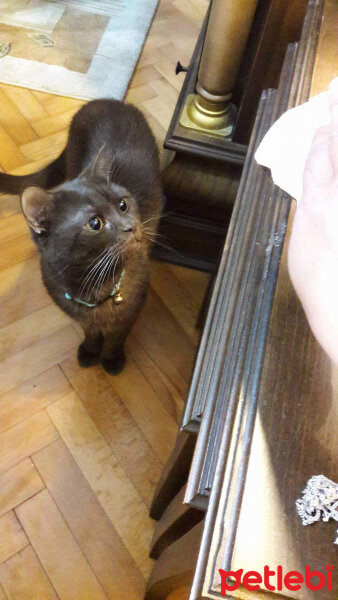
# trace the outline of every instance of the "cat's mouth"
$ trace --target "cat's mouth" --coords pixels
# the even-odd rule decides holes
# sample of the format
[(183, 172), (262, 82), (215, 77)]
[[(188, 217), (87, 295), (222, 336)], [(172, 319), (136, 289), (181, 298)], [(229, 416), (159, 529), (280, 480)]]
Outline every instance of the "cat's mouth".
[(137, 242), (141, 242), (143, 238), (142, 232), (140, 227), (136, 225), (123, 230), (128, 236), (127, 240), (134, 240)]

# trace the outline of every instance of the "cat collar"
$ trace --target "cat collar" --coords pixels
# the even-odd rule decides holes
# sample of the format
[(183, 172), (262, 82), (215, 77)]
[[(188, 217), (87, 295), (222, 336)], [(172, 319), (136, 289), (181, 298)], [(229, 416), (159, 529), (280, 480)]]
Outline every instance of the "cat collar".
[(96, 307), (105, 302), (111, 298), (113, 298), (115, 304), (119, 304), (124, 300), (120, 292), (121, 283), (125, 273), (125, 269), (123, 269), (120, 276), (118, 282), (114, 285), (113, 289), (108, 296), (104, 299), (95, 303), (90, 303), (80, 299), (80, 298), (73, 297), (66, 291), (64, 295), (66, 299), (78, 303), (87, 307), (92, 308)]

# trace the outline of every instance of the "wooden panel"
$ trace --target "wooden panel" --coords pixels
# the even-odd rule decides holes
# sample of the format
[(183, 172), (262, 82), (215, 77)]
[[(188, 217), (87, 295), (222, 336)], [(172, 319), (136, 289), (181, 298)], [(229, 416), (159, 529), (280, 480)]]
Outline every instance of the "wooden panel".
[(0, 475), (0, 490), (4, 491), (0, 497), (0, 515), (2, 515), (36, 494), (43, 489), (45, 485), (31, 461), (30, 459), (25, 459), (14, 467), (6, 471)]
[(0, 581), (4, 588), (10, 600), (57, 600), (57, 596), (38, 559), (31, 546), (28, 546), (4, 563), (0, 565)]
[(144, 589), (144, 580), (138, 568), (97, 499), (94, 492), (80, 471), (63, 442), (59, 440), (33, 456), (33, 460), (47, 485), (53, 498), (76, 539), (109, 600), (140, 600)]
[(13, 511), (11, 511), (0, 517), (0, 563), (4, 562), (13, 555), (18, 552), (28, 544), (28, 541), (24, 532)]
[(61, 600), (69, 600), (70, 589), (72, 600), (104, 600), (106, 597), (103, 591), (71, 533), (47, 490), (44, 490), (17, 508), (16, 512), (52, 584)]
[(0, 434), (0, 473), (16, 464), (53, 441), (58, 437), (57, 432), (48, 416), (43, 410), (8, 430)]

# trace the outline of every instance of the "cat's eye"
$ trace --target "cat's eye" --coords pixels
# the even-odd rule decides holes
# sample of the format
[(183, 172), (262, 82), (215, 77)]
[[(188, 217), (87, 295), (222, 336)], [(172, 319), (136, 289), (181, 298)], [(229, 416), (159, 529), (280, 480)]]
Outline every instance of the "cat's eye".
[(128, 210), (128, 204), (125, 198), (121, 198), (118, 205), (121, 212), (126, 213)]
[(103, 228), (104, 224), (102, 219), (99, 216), (95, 215), (96, 216), (91, 217), (86, 224), (86, 229), (90, 231), (99, 231)]

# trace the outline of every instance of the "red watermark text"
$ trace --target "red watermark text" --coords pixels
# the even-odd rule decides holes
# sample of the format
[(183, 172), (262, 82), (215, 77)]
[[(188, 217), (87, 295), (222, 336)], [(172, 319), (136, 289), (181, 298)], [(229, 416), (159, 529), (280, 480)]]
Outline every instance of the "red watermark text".
[(291, 591), (301, 590), (303, 586), (307, 587), (309, 590), (316, 591), (325, 589), (332, 592), (332, 577), (333, 565), (330, 564), (325, 566), (326, 572), (324, 575), (321, 571), (311, 570), (310, 566), (306, 566), (304, 575), (297, 571), (291, 571), (284, 573), (281, 565), (277, 566), (276, 570), (271, 570), (269, 566), (265, 565), (263, 574), (256, 571), (249, 571), (243, 574), (243, 568), (236, 571), (227, 571), (219, 569), (221, 580), (221, 594), (225, 597), (228, 592), (232, 592), (238, 589), (241, 585), (248, 590), (253, 591), (258, 591), (262, 588), (271, 591), (287, 589)]

